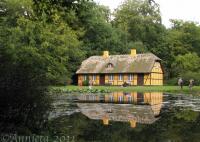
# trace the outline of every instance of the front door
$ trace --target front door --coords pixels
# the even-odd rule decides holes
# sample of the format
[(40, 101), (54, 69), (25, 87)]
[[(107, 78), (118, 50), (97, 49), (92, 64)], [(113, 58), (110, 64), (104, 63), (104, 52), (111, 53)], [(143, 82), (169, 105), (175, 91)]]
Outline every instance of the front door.
[(100, 77), (100, 85), (105, 85), (105, 74), (101, 74)]
[(144, 74), (138, 74), (137, 79), (137, 85), (139, 86), (143, 86), (144, 84)]

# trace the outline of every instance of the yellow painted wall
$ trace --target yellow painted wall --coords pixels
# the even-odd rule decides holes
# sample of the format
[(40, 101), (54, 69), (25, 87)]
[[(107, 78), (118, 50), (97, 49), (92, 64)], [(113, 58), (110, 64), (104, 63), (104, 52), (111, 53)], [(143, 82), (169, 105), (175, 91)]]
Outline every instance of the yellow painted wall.
[(82, 86), (83, 75), (82, 77), (82, 75), (78, 75), (78, 85), (81, 86)]
[(118, 85), (118, 80), (117, 82), (118, 78), (118, 75), (116, 74), (114, 74), (114, 80), (113, 85)]
[(150, 74), (151, 76), (151, 85), (163, 85), (163, 72), (161, 66), (162, 65), (158, 62), (155, 62), (154, 67), (152, 69), (152, 73)]
[(151, 85), (151, 74), (144, 74), (144, 85)]
[(109, 79), (108, 75), (105, 75), (105, 84), (108, 84), (109, 82), (111, 83), (113, 82), (109, 81)]
[(128, 78), (128, 74), (121, 74), (123, 75), (123, 79), (121, 80), (119, 80), (119, 74), (113, 74), (114, 78), (114, 80), (109, 80), (109, 75), (105, 75), (105, 83), (107, 84), (108, 83), (112, 85), (116, 85), (120, 86), (124, 84), (124, 82), (126, 82), (132, 85), (137, 85), (137, 74), (133, 74), (133, 80), (129, 81)]
[[(161, 66), (159, 62), (155, 62), (153, 69), (152, 67), (152, 72), (149, 74), (144, 74), (144, 85), (163, 85), (163, 72), (161, 68)], [(119, 86), (123, 85), (124, 82), (126, 82), (130, 84), (131, 85), (137, 85), (137, 74), (133, 74), (133, 78), (132, 80), (128, 80), (128, 75), (130, 74), (121, 74), (123, 75), (123, 79), (121, 80), (119, 80), (119, 74), (113, 74), (113, 80), (109, 80), (109, 76), (107, 73), (105, 76), (105, 84), (117, 85)], [(96, 80), (93, 80), (93, 85), (99, 85), (100, 83), (100, 75), (96, 75)], [(78, 75), (78, 85), (81, 85), (84, 80), (84, 79), (83, 75)], [(89, 80), (92, 80), (92, 75), (88, 75)]]
[(137, 85), (137, 74), (134, 74), (134, 76), (133, 85)]
[[(107, 73), (105, 76), (105, 84), (109, 84), (108, 83), (112, 85), (116, 85), (120, 86), (124, 84), (124, 82), (126, 82), (130, 84), (131, 85), (137, 85), (137, 74), (133, 74), (133, 79), (129, 81), (128, 78), (128, 74), (123, 74), (123, 79), (121, 80), (119, 80), (119, 74), (113, 74), (114, 78), (113, 80), (109, 80), (109, 76)], [(93, 85), (99, 85), (100, 83), (100, 75), (96, 75), (96, 80), (93, 80)], [(84, 75), (78, 75), (78, 85), (81, 85), (84, 80)], [(91, 80), (92, 80), (92, 75), (88, 75), (88, 79)]]
[[(92, 78), (93, 75), (88, 75), (88, 78), (90, 81), (91, 79), (93, 83), (93, 85), (99, 85), (100, 81), (99, 78), (100, 80), (100, 76), (98, 75), (96, 75), (96, 79), (94, 80), (92, 80)], [(84, 75), (78, 75), (78, 85), (81, 86), (83, 81), (84, 81)]]

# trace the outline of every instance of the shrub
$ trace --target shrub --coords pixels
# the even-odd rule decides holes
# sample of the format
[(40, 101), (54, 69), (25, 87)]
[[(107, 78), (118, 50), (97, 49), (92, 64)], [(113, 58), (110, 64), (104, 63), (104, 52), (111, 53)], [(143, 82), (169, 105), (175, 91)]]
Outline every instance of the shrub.
[(123, 85), (123, 87), (126, 87), (130, 85), (126, 82), (124, 82)]
[(82, 83), (83, 86), (89, 86), (89, 80), (84, 80)]
[(178, 78), (172, 78), (170, 79), (165, 81), (165, 85), (178, 85)]
[(194, 85), (199, 85), (200, 81), (200, 73), (198, 72), (188, 72), (184, 74), (183, 73), (182, 77), (184, 81), (184, 85), (189, 85), (189, 81), (190, 79), (194, 79)]
[[(194, 85), (199, 85), (200, 83), (200, 73), (196, 72), (187, 72), (179, 76), (182, 77), (183, 81), (183, 84), (187, 86), (189, 85), (189, 81), (190, 79), (194, 79)], [(175, 78), (173, 78), (165, 81), (165, 84), (168, 85), (178, 85), (178, 79), (179, 77)]]

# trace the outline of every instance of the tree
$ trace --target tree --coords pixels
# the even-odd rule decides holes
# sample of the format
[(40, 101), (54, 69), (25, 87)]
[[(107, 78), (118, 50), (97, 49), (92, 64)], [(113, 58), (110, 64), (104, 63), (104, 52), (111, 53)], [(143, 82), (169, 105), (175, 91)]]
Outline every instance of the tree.
[(175, 60), (172, 64), (172, 71), (174, 72), (174, 76), (179, 76), (183, 77), (186, 85), (188, 85), (188, 83), (190, 79), (194, 79), (195, 80), (195, 84), (198, 84), (200, 80), (200, 78), (198, 77), (200, 74), (199, 69), (200, 71), (200, 64), (199, 66), (200, 58), (196, 53), (187, 53), (189, 54), (182, 55), (178, 55), (175, 59)]
[(126, 53), (127, 51), (122, 41), (124, 40), (124, 33), (122, 30), (112, 27), (112, 25), (110, 22), (110, 15), (111, 15), (110, 11), (107, 7), (100, 5), (95, 4), (97, 3), (92, 2), (88, 1), (90, 2), (86, 2), (79, 5), (79, 9), (74, 12), (77, 13), (77, 22), (73, 26), (76, 30), (78, 26), (79, 28), (80, 29), (84, 31), (83, 37), (82, 35), (81, 39), (83, 42), (83, 50), (88, 51), (86, 56), (88, 57), (92, 55), (96, 55), (101, 54), (103, 50), (109, 50), (112, 54), (119, 53)]
[[(200, 56), (199, 55), (199, 40), (200, 42), (199, 37), (200, 33), (199, 31), (200, 27), (196, 24), (192, 22), (186, 22), (179, 20), (171, 20), (172, 24), (172, 28), (168, 29), (167, 34), (165, 39), (166, 47), (168, 48), (169, 54), (168, 54), (170, 58), (168, 60), (168, 66), (169, 70), (168, 71), (170, 75), (170, 77), (176, 77), (178, 73), (179, 74), (180, 74), (180, 70), (177, 70), (177, 68), (175, 64), (177, 64), (177, 56), (181, 55), (182, 56), (183, 56), (182, 60), (185, 62), (184, 58), (186, 57), (184, 55), (191, 53), (197, 53), (194, 57)], [(188, 57), (187, 55), (186, 59)], [(174, 68), (175, 66), (175, 69), (172, 68)]]
[(133, 0), (126, 0), (115, 12), (115, 14), (114, 25), (119, 28), (124, 30), (129, 33), (127, 37), (128, 41), (141, 42), (146, 46), (149, 51), (154, 51), (154, 49), (162, 40), (163, 34), (165, 30), (164, 26), (161, 23), (161, 19), (160, 12), (158, 4), (154, 3), (150, 3), (146, 0), (145, 1)]
[(196, 23), (192, 22), (186, 22), (179, 20), (171, 20), (173, 26), (172, 27), (169, 31), (169, 39), (170, 37), (171, 41), (169, 41), (172, 45), (173, 48), (172, 49), (174, 53), (171, 53), (175, 55), (175, 56), (179, 54), (185, 54), (189, 52), (197, 52), (198, 55), (200, 55), (199, 52), (200, 46), (199, 42), (200, 42), (199, 34), (200, 36), (200, 28)]
[[(10, 0), (0, 2), (1, 11), (0, 20), (1, 18), (0, 29), (0, 62), (1, 60), (0, 69), (0, 96), (1, 104), (0, 111), (1, 127), (0, 131), (15, 132), (15, 131), (25, 133), (25, 134), (30, 132), (38, 133), (46, 120), (48, 115), (48, 111), (51, 107), (51, 97), (47, 94), (49, 85), (69, 83), (71, 82), (71, 78), (84, 54), (80, 48), (81, 44), (78, 38), (78, 33), (71, 28), (59, 16), (52, 19), (51, 23), (47, 20), (40, 17), (38, 18), (34, 12), (33, 8), (33, 4), (31, 0), (26, 1)], [(28, 130), (26, 132), (22, 132), (24, 130)], [(59, 15), (58, 11), (57, 15)]]

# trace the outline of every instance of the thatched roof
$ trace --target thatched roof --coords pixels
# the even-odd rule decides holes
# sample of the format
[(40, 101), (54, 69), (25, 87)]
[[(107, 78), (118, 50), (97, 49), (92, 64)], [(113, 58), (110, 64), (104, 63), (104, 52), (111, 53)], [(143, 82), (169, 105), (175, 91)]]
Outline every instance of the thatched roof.
[[(111, 55), (107, 58), (105, 58), (102, 56), (92, 56), (82, 62), (82, 64), (80, 68), (76, 73), (78, 74), (97, 73), (147, 73), (151, 72), (152, 69), (155, 62), (156, 61), (160, 61), (161, 59), (151, 53), (147, 53), (145, 54), (138, 54), (133, 57), (129, 55)], [(111, 63), (114, 66), (111, 68), (106, 67)]]

